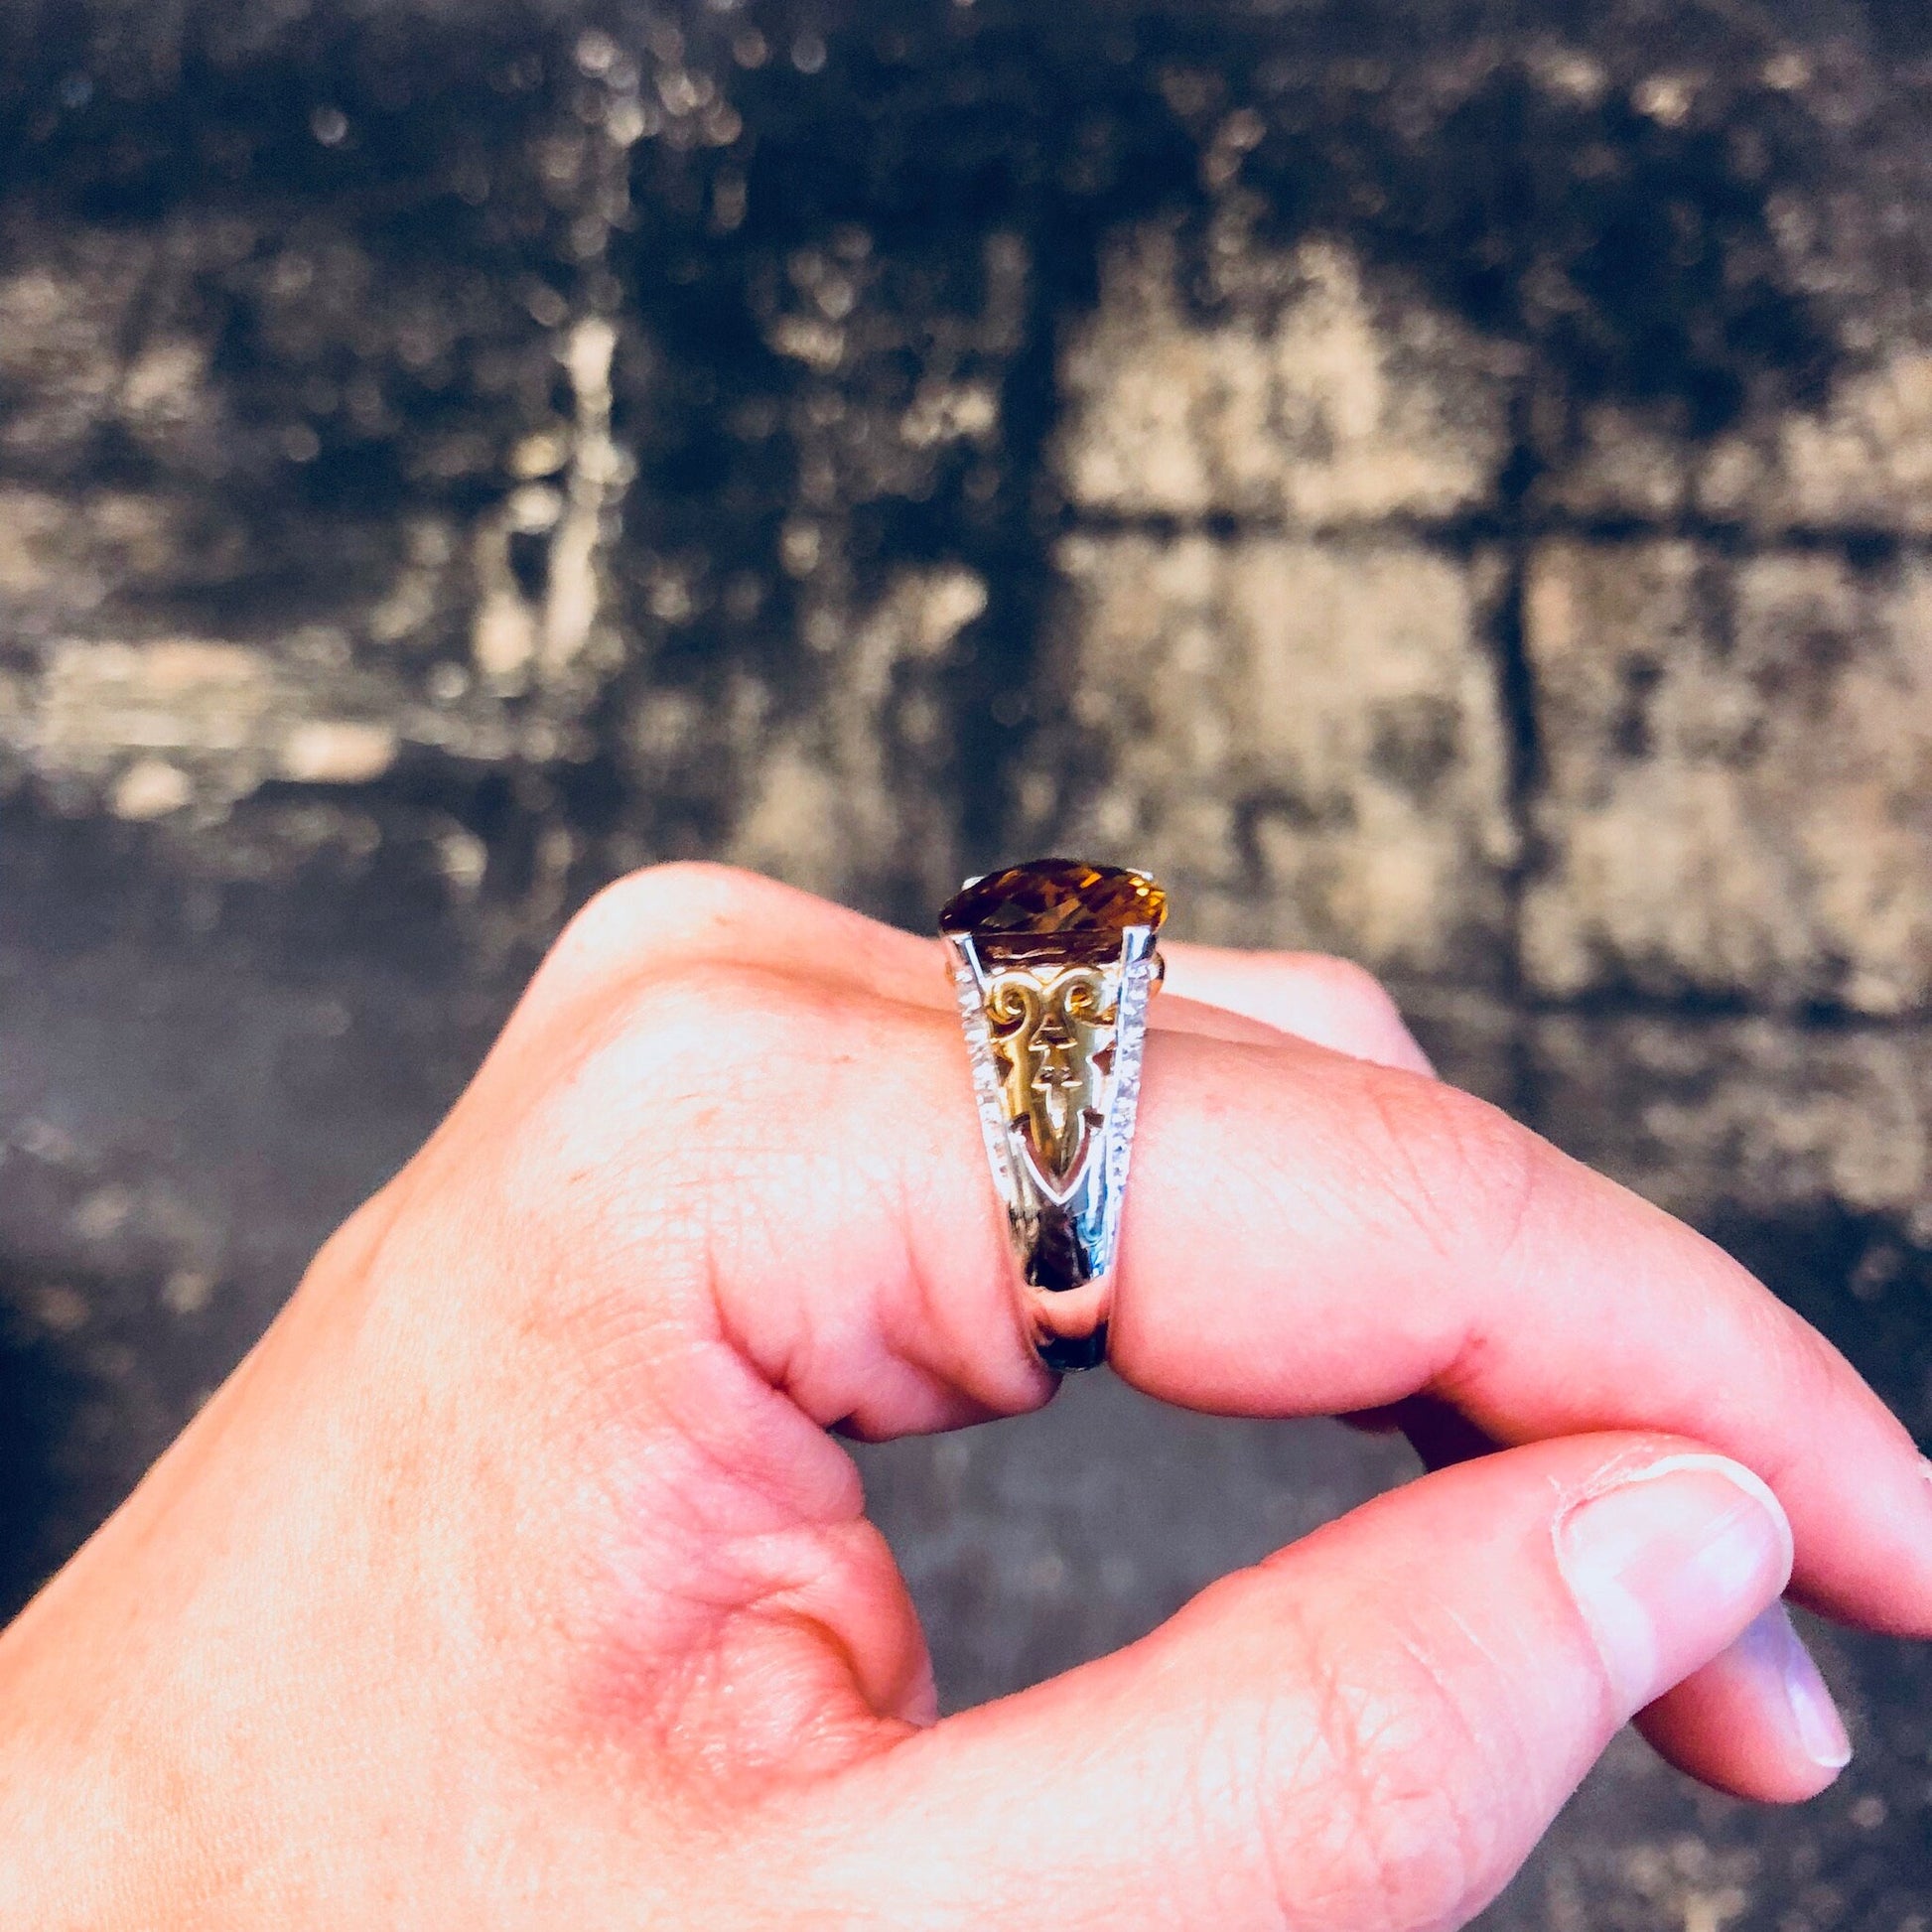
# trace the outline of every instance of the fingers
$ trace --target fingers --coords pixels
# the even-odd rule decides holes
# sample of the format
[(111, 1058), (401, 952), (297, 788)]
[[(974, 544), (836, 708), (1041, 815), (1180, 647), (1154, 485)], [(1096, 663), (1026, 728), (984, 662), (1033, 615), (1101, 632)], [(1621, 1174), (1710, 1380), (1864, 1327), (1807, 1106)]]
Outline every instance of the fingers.
[(1821, 1607), (1903, 1631), (1932, 1631), (1932, 1496), (1910, 1438), (1834, 1349), (1711, 1243), (1476, 1101), (1439, 1084), (1302, 1049), (1167, 1039), (1150, 1042), (1134, 1185), (1128, 1196), (1112, 1360), (1121, 1374), (1169, 1400), (1217, 1411), (1268, 1414), (1372, 1409), (1423, 1390), (1449, 1400), (1478, 1431), (1506, 1444), (1608, 1428), (1660, 1428), (1700, 1437), (1771, 1480), (1798, 1530), (1800, 1590)]
[(1426, 1074), (1435, 1071), (1385, 989), (1367, 972), (1349, 962), (1318, 954), (1252, 952), (1172, 943), (1162, 948), (1168, 960), (1167, 993), (1263, 1022), (1273, 1029), (1363, 1059)]
[(803, 978), (834, 982), (912, 1006), (950, 1008), (952, 997), (939, 943), (915, 936), (777, 882), (714, 864), (678, 862), (630, 876), (604, 890), (580, 911), (540, 967), (524, 1006), (538, 1013), (585, 998), (604, 1004), (641, 974), (714, 961), (732, 967), (765, 967)]
[[(1423, 1392), (1447, 1401), (1489, 1439), (1516, 1444), (1604, 1429), (1660, 1429), (1698, 1438), (1759, 1471), (1777, 1491), (1798, 1533), (1797, 1592), (1814, 1606), (1885, 1629), (1932, 1632), (1932, 1495), (1909, 1438), (1835, 1351), (1713, 1245), (1485, 1106), (1440, 1083), (1290, 1039), (1241, 1040), (1163, 1029), (1148, 1041), (1133, 1179), (1127, 1192), (1112, 1358), (1118, 1371), (1154, 1395), (1199, 1409), (1265, 1416), (1363, 1410)], [(875, 1438), (1036, 1405), (1051, 1386), (1028, 1355), (1010, 1289), (1011, 1260), (979, 1138), (965, 1055), (950, 1012), (884, 999), (846, 977), (805, 978), (749, 962), (764, 940), (741, 918), (746, 959), (660, 971), (636, 998), (621, 1049), (587, 1067), (555, 1109), (569, 1154), (577, 1241), (635, 1255), (636, 1174), (681, 1212), (647, 1234), (656, 1279), (678, 1264), (725, 1338), (814, 1420)], [(785, 896), (806, 922), (791, 943), (833, 933), (812, 902)], [(580, 1174), (608, 1190), (610, 1225), (598, 1223)]]
[[(1821, 1770), (1835, 1770), (1850, 1759), (1850, 1744), (1830, 1694), (1781, 1602), (1768, 1608), (1725, 1651), (1636, 1717), (1637, 1727), (1660, 1754), (1685, 1772), (1733, 1795), (1770, 1803), (1812, 1796)], [(1360, 1428), (1402, 1431), (1428, 1469), (1442, 1469), (1496, 1452), (1498, 1445), (1457, 1412), (1436, 1397), (1421, 1395), (1346, 1419)]]
[[(1789, 1564), (1789, 1530), (1767, 1491), (1749, 1472), (1681, 1441), (1595, 1437), (1512, 1451), (1422, 1479), (1208, 1590), (1143, 1643), (1022, 1695), (951, 1720), (840, 1778), (826, 1800), (869, 1826), (829, 1852), (818, 1839), (805, 1895), (829, 1923), (1206, 1929), (1320, 1925), (1325, 1931), (1464, 1923), (1507, 1881), (1620, 1723), (1729, 1644), (1774, 1600)], [(1767, 1735), (1764, 1777), (1790, 1796), (1821, 1788), (1832, 1772)]]
[[(832, 980), (904, 1004), (952, 1011), (950, 972), (940, 943), (875, 921), (790, 887), (718, 865), (687, 863), (659, 867), (621, 882), (590, 901), (546, 960), (531, 991), (539, 1007), (586, 996), (607, 1000), (616, 984), (644, 970), (713, 961), (739, 967), (754, 965)], [(1284, 1032), (1359, 1057), (1424, 1072), (1432, 1070), (1385, 990), (1363, 968), (1313, 953), (1253, 953), (1184, 944), (1165, 944), (1168, 995), (1153, 1010), (1155, 1026), (1264, 1043)]]
[(1791, 1802), (1812, 1796), (1852, 1758), (1852, 1746), (1831, 1693), (1782, 1604), (1772, 1604), (1719, 1656), (1640, 1715), (1637, 1726), (1658, 1751), (1684, 1771), (1733, 1795), (1766, 1802)]

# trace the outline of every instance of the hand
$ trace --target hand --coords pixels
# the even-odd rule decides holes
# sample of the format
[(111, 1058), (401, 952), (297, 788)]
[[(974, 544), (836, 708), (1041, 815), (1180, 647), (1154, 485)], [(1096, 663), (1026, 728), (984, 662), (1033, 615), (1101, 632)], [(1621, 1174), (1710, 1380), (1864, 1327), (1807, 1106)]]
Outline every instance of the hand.
[(777, 887), (707, 868), (672, 868), (628, 880), (593, 902), (548, 959), (470, 1091), (412, 1164), (333, 1239), (272, 1330), (123, 1507), (0, 1642), (0, 1924), (52, 1927), (722, 1927), (1387, 1928), (1459, 1923), (1503, 1884), (1612, 1732), (1632, 1714), (1678, 1763), (1732, 1791), (1789, 1800), (1828, 1783), (1843, 1733), (1775, 1602), (1783, 1587), (1828, 1613), (1900, 1634), (1932, 1633), (1932, 1495), (1911, 1441), (1836, 1353), (1712, 1245), (1433, 1077), (1373, 983), (1330, 962), (1174, 950), (1150, 1042), (1112, 1359), (1143, 1390), (1198, 1409), (1277, 1416), (1383, 1409), (1423, 1394), (1499, 1451), (1428, 1475), (1201, 1595), (1145, 1642), (1031, 1691), (940, 1722), (915, 1615), (833, 1430), (874, 1439), (1021, 1412), (1048, 1397), (1003, 1284), (1009, 1266), (938, 948)]

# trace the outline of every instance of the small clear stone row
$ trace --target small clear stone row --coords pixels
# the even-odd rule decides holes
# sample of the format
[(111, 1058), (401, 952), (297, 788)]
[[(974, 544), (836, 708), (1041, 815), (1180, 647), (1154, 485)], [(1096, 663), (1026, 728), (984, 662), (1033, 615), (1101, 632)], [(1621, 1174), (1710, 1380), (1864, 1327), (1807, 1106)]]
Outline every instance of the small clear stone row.
[(1025, 1198), (1013, 1161), (1000, 1076), (981, 984), (962, 948), (954, 951), (953, 980), (962, 1017), (982, 1133), (992, 1168), (1011, 1217), (1025, 1212)]
[(1111, 1268), (1118, 1231), (1119, 1208), (1124, 1195), (1138, 1107), (1147, 1013), (1159, 970), (1153, 955), (1127, 965), (1120, 992), (1115, 1042), (1114, 1087), (1105, 1130), (1106, 1187), (1103, 1221), (1105, 1253), (1094, 1258), (1101, 1272)]

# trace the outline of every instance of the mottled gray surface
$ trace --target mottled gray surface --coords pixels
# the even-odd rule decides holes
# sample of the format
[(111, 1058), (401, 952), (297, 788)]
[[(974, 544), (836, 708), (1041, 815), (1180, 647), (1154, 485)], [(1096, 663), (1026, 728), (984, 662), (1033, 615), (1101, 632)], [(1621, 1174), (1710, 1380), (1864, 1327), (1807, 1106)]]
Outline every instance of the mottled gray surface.
[[(321, 1237), (434, 1125), (569, 907), (625, 866), (693, 852), (741, 860), (914, 923), (961, 872), (1047, 842), (1158, 865), (1195, 935), (1336, 947), (1390, 975), (1444, 1068), (1723, 1238), (1842, 1342), (1923, 1436), (1932, 1433), (1932, 1090), (1921, 1051), (1932, 1004), (1932, 17), (1914, 0), (1724, 6), (1074, 0), (641, 6), (626, 0), (214, 0), (161, 9), (44, 0), (0, 22), (0, 1599), (17, 1603), (118, 1496), (270, 1317)], [(1405, 1473), (1404, 1453), (1329, 1426), (1233, 1425), (1161, 1413), (1100, 1376), (1027, 1422), (863, 1453), (955, 1704), (1028, 1681), (1146, 1629), (1199, 1586)], [(1932, 1667), (1902, 1646), (1825, 1634), (1862, 1753), (1839, 1790), (1789, 1822), (1701, 1795), (1624, 1739), (1487, 1924), (1514, 1932), (1928, 1932)]]

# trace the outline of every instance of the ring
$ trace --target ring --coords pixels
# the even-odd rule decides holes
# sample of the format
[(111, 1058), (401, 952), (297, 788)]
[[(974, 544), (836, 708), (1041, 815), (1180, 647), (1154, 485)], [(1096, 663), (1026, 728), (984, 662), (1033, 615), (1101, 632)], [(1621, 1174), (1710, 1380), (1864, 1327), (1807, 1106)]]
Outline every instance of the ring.
[(989, 1163), (1006, 1213), (1019, 1275), (1016, 1291), (1029, 1336), (1039, 1360), (1055, 1372), (1093, 1367), (1106, 1358), (1117, 1239), (1138, 1098), (1148, 1003), (1165, 973), (1155, 938), (1167, 915), (1166, 892), (1143, 872), (1049, 858), (973, 879), (940, 911), (939, 929), (949, 951)]

